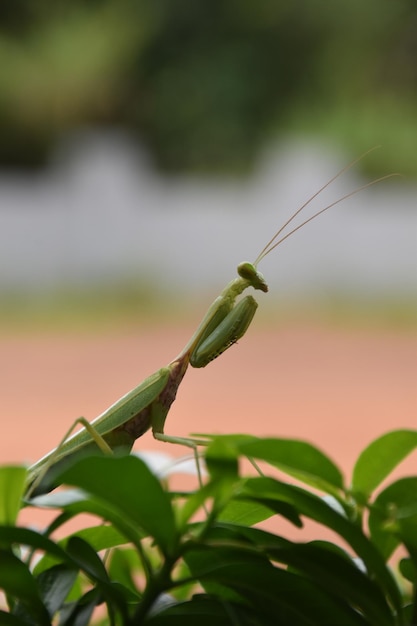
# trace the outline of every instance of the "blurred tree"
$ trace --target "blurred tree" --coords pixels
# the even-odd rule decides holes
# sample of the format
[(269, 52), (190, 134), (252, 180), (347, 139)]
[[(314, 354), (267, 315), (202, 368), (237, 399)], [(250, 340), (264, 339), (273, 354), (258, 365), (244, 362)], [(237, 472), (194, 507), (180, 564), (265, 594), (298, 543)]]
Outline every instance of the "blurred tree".
[(382, 141), (389, 151), (404, 152), (404, 168), (416, 173), (415, 152), (417, 133), (414, 122), (417, 99), (417, 8), (415, 0), (297, 0), (292, 2), (235, 0), (74, 0), (70, 5), (39, 0), (4, 0), (0, 5), (0, 164), (36, 165), (45, 162), (51, 146), (61, 133), (83, 124), (114, 124), (128, 128), (146, 143), (158, 167), (170, 171), (245, 172), (252, 167), (261, 147), (274, 136), (292, 132), (323, 132), (350, 143), (356, 151)]
[(18, 12), (23, 19), (19, 20), (2, 6), (0, 38), (0, 162), (4, 165), (38, 165), (44, 163), (55, 140), (62, 133), (77, 126), (90, 123), (105, 123), (117, 121), (125, 78), (125, 72), (131, 58), (140, 48), (146, 29), (145, 19), (140, 23), (133, 22), (123, 3), (107, 2), (72, 3), (70, 7), (57, 2), (51, 9), (50, 3), (42, 0), (36, 3), (20, 0)]

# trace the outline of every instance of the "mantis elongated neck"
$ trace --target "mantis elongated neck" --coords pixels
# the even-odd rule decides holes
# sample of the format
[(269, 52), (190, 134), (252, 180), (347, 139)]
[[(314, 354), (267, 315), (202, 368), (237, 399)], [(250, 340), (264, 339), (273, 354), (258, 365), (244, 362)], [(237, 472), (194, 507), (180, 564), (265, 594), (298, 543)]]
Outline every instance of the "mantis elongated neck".
[(189, 357), (199, 342), (206, 329), (218, 312), (221, 307), (224, 306), (229, 308), (229, 310), (233, 308), (236, 298), (247, 288), (251, 286), (250, 281), (241, 277), (237, 277), (230, 282), (223, 290), (219, 296), (213, 301), (201, 322), (192, 336), (178, 356), (173, 360), (176, 361)]

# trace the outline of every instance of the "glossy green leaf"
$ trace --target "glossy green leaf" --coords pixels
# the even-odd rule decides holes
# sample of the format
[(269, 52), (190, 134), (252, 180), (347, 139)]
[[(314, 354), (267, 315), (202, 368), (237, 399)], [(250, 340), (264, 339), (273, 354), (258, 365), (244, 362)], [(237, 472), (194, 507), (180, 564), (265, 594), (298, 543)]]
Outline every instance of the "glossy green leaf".
[(205, 458), (206, 466), (212, 478), (218, 476), (223, 477), (230, 476), (231, 479), (237, 478), (238, 474), (238, 451), (236, 447), (230, 439), (222, 437), (218, 437), (213, 440), (208, 447), (205, 453)]
[(332, 595), (312, 581), (282, 569), (274, 567), (266, 560), (245, 550), (216, 548), (216, 550), (197, 550), (185, 556), (192, 572), (210, 592), (214, 589), (227, 600), (232, 601), (227, 596), (227, 590), (236, 595), (240, 601), (255, 610), (262, 620), (270, 620), (270, 624), (297, 624), (297, 626), (310, 626), (317, 624), (324, 626), (334, 626), (339, 623), (348, 626), (362, 626), (369, 625), (348, 603), (332, 597)]
[(64, 565), (57, 565), (42, 573), (37, 578), (37, 583), (45, 605), (50, 615), (54, 616), (57, 611), (61, 608), (76, 580), (78, 573), (77, 569)]
[(247, 606), (234, 603), (219, 598), (200, 595), (195, 595), (190, 601), (178, 603), (157, 614), (153, 614), (145, 620), (144, 625), (148, 626), (197, 626), (235, 626), (271, 626), (269, 622), (263, 620), (252, 610)]
[[(72, 504), (68, 504), (63, 507), (66, 514), (62, 519), (62, 524), (74, 517), (76, 517), (82, 513), (88, 513), (97, 516), (110, 522), (113, 526), (101, 526), (103, 530), (97, 529), (97, 540), (95, 540), (96, 530), (92, 529), (92, 534), (90, 534), (89, 529), (75, 533), (75, 536), (83, 537), (85, 532), (87, 540), (92, 539), (92, 545), (97, 551), (111, 546), (106, 546), (106, 535), (110, 545), (114, 538), (117, 542), (119, 537), (124, 538), (124, 542), (129, 541), (136, 545), (143, 537), (149, 535), (136, 525), (131, 523), (129, 519), (103, 500), (99, 501), (93, 496), (84, 493), (82, 498), (75, 501), (71, 497)], [(51, 567), (59, 561), (55, 556), (53, 551), (43, 557), (35, 566), (35, 572), (38, 574), (42, 571)], [(65, 547), (69, 537), (59, 542), (57, 545)], [(41, 500), (47, 496), (40, 496), (35, 500)], [(57, 502), (62, 499), (56, 498)], [(109, 528), (108, 532), (104, 529)], [(55, 528), (59, 528), (58, 524)]]
[(284, 472), (306, 483), (332, 493), (343, 489), (343, 477), (338, 467), (323, 453), (314, 446), (306, 442), (289, 439), (277, 439), (269, 438), (252, 441), (242, 442), (239, 446), (241, 453), (249, 457), (265, 461), (278, 468)]
[(398, 588), (392, 575), (386, 566), (383, 559), (378, 551), (357, 526), (336, 511), (320, 498), (299, 487), (268, 478), (255, 478), (247, 480), (246, 489), (250, 492), (265, 497), (276, 498), (292, 504), (301, 515), (305, 515), (331, 529), (344, 538), (364, 562), (369, 572), (376, 576), (380, 584), (390, 598), (395, 607), (400, 610), (401, 600)]
[(143, 574), (143, 567), (137, 551), (131, 548), (113, 549), (110, 554), (108, 566), (109, 575), (112, 580), (116, 580), (127, 589), (128, 589), (136, 596), (137, 600), (139, 596), (136, 577), (138, 573)]
[[(108, 620), (127, 624), (133, 614), (153, 591), (144, 578), (139, 552), (143, 549), (153, 567), (154, 545), (148, 549), (149, 541), (137, 548), (143, 537), (149, 537), (166, 555), (174, 570), (164, 573), (163, 591), (170, 595), (171, 576), (179, 585), (180, 598), (187, 600), (200, 583), (209, 595), (198, 594), (191, 600), (168, 606), (156, 603), (141, 623), (153, 626), (171, 626), (176, 624), (266, 626), (277, 623), (294, 626), (336, 626), (403, 626), (404, 607), (399, 588), (385, 561), (387, 552), (400, 543), (411, 549), (411, 557), (400, 566), (409, 579), (413, 577), (417, 556), (417, 477), (398, 481), (383, 491), (372, 506), (369, 521), (373, 543), (345, 512), (342, 477), (337, 467), (315, 447), (302, 441), (233, 436), (214, 438), (207, 453), (211, 478), (202, 489), (190, 494), (165, 493), (158, 481), (140, 460), (132, 457), (117, 458), (95, 457), (79, 461), (62, 472), (63, 481), (80, 489), (35, 498), (34, 504), (62, 509), (49, 528), (56, 529), (81, 512), (90, 512), (106, 520), (106, 525), (86, 528), (60, 541), (59, 546), (42, 534), (11, 526), (0, 526), (0, 546), (31, 546), (45, 555), (33, 572), (25, 572), (37, 584), (38, 601), (48, 615), (59, 613), (61, 626), (88, 626), (94, 606), (105, 601), (108, 609)], [(299, 526), (303, 517), (309, 517), (340, 536), (348, 546), (345, 551), (328, 542), (296, 543), (250, 526), (270, 517), (273, 511)], [(240, 478), (236, 470), (240, 455), (254, 457), (331, 494), (322, 498), (304, 488), (266, 477)], [(42, 625), (27, 599), (12, 594), (19, 601), (9, 623), (13, 626)], [(131, 540), (133, 547), (115, 550), (113, 558), (103, 561), (97, 551), (124, 545)], [(86, 592), (77, 576), (80, 568), (95, 586)], [(197, 522), (203, 503), (210, 513)], [(350, 556), (350, 552), (364, 564), (359, 568)], [(138, 591), (138, 572), (144, 595)], [(174, 517), (171, 501), (175, 502), (176, 512)]]
[(372, 492), (392, 471), (401, 461), (417, 447), (417, 431), (413, 430), (396, 430), (385, 434), (375, 440), (365, 448), (358, 458), (353, 471), (352, 482), (352, 491), (361, 493), (367, 499)]
[(301, 574), (318, 583), (323, 589), (332, 594), (332, 597), (347, 601), (353, 607), (357, 607), (370, 623), (382, 626), (393, 626), (394, 618), (379, 586), (372, 582), (368, 576), (358, 569), (355, 564), (331, 550), (310, 544), (293, 544), (285, 548), (269, 549), (272, 557), (290, 566), (291, 570)]
[(18, 513), (21, 507), (21, 503), (24, 492), (27, 473), (27, 469), (22, 466), (2, 466), (0, 469), (0, 524), (11, 525), (15, 523), (17, 518)]
[(126, 607), (124, 595), (121, 586), (112, 583), (105, 567), (99, 556), (88, 543), (79, 537), (74, 536), (68, 541), (67, 550), (72, 558), (78, 563), (80, 568), (87, 574), (89, 578), (97, 584), (108, 606), (113, 605), (120, 609), (123, 614), (126, 614)]
[(80, 489), (67, 489), (62, 491), (55, 491), (37, 496), (31, 498), (29, 505), (39, 508), (51, 509), (60, 508), (64, 508), (84, 502), (87, 498), (86, 493)]
[(96, 607), (102, 602), (101, 597), (101, 592), (95, 588), (89, 591), (76, 601), (64, 606), (60, 613), (60, 617), (59, 626), (89, 626), (91, 623), (91, 617)]
[(67, 552), (79, 566), (91, 579), (102, 582), (109, 582), (108, 574), (99, 556), (91, 546), (85, 541), (79, 537), (74, 536), (69, 539), (67, 546)]
[(19, 544), (43, 551), (52, 555), (70, 565), (74, 565), (74, 563), (63, 549), (54, 542), (49, 539), (41, 533), (25, 528), (10, 526), (0, 526), (0, 541), (1, 545), (8, 545)]
[[(224, 539), (224, 534), (213, 531), (210, 533), (211, 541), (198, 546), (191, 546), (184, 555), (184, 559), (191, 573), (198, 582), (202, 585), (206, 592), (212, 595), (217, 595), (229, 601), (236, 602), (242, 601), (242, 597), (228, 585), (224, 585), (221, 579), (216, 579), (216, 572), (226, 563), (232, 563), (237, 566), (243, 568), (251, 568), (254, 563), (260, 562), (270, 568), (272, 567), (266, 555), (248, 550), (246, 546), (242, 545), (240, 549), (235, 545), (231, 547), (227, 545), (227, 536), (224, 547), (222, 544)], [(217, 545), (215, 549), (212, 548), (215, 541)]]
[(16, 610), (18, 617), (22, 616), (19, 611), (19, 603), (22, 603), (22, 613), (27, 614), (40, 626), (50, 626), (50, 618), (47, 610), (41, 598), (38, 587), (34, 578), (26, 565), (21, 561), (12, 553), (6, 550), (0, 550), (0, 588), (8, 595), (14, 598), (18, 603)]
[(28, 626), (28, 621), (22, 618), (4, 611), (0, 610), (0, 624), (3, 626)]
[(275, 512), (272, 508), (257, 502), (253, 499), (241, 500), (235, 498), (231, 500), (221, 512), (218, 517), (219, 521), (231, 522), (246, 526), (251, 526), (267, 519), (271, 517)]
[(103, 457), (84, 458), (62, 473), (60, 479), (65, 483), (79, 487), (92, 494), (107, 506), (112, 508), (121, 516), (126, 516), (131, 523), (138, 525), (151, 534), (156, 542), (164, 551), (169, 553), (173, 548), (177, 540), (174, 516), (169, 497), (164, 491), (160, 483), (142, 460), (135, 456), (115, 457)]
[[(218, 505), (222, 504), (222, 509), (227, 503), (232, 496), (234, 490), (238, 490), (242, 480), (227, 474), (224, 481), (220, 475), (206, 483), (200, 488), (194, 492), (189, 493), (185, 501), (177, 511), (177, 522), (181, 533), (186, 531), (186, 527), (188, 522), (194, 515), (200, 511), (204, 512), (204, 507), (207, 501), (215, 501)], [(226, 502), (223, 501), (226, 497)]]
[(316, 583), (334, 597), (348, 602), (351, 606), (359, 608), (369, 621), (380, 626), (393, 626), (393, 616), (379, 587), (353, 563), (344, 551), (327, 542), (307, 543), (294, 543), (283, 538), (259, 529), (236, 526), (224, 523), (211, 529), (206, 538), (209, 543), (234, 546), (238, 544), (252, 546), (259, 553), (265, 554), (273, 561), (290, 567), (292, 572), (296, 572)]
[(391, 484), (379, 494), (371, 508), (369, 516), (369, 527), (372, 539), (387, 560), (398, 545), (402, 542), (406, 544), (408, 550), (417, 551), (417, 476), (403, 478)]
[[(290, 503), (276, 498), (261, 495), (249, 494), (246, 492), (239, 495), (239, 500), (246, 502), (251, 502), (256, 510), (259, 506), (267, 507), (276, 514), (283, 517), (299, 528), (303, 525), (297, 508)], [(225, 519), (221, 514), (218, 519)]]
[(65, 546), (68, 540), (72, 537), (77, 537), (82, 539), (85, 541), (97, 552), (108, 549), (128, 543), (127, 538), (113, 526), (100, 524), (102, 525), (92, 526), (77, 531), (65, 539), (59, 542), (59, 545)]
[(223, 547), (229, 546), (234, 547), (240, 545), (249, 549), (254, 548), (255, 553), (263, 554), (265, 558), (270, 559), (269, 549), (275, 548), (280, 549), (288, 547), (292, 543), (282, 537), (257, 528), (253, 528), (222, 522), (216, 522), (207, 532), (205, 537), (208, 547), (218, 543)]
[(403, 577), (414, 585), (417, 586), (417, 563), (413, 562), (412, 558), (402, 558), (399, 563), (399, 569)]
[(406, 604), (403, 609), (402, 616), (402, 623), (406, 625), (407, 626), (415, 626), (416, 622), (416, 607), (415, 603), (409, 603), (411, 604)]

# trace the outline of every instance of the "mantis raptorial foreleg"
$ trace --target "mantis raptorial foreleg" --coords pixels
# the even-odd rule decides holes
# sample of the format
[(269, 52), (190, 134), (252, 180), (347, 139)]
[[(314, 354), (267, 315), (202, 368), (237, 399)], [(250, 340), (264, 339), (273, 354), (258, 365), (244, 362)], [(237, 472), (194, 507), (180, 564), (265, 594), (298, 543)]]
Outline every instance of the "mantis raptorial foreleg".
[(265, 292), (269, 290), (264, 278), (257, 268), (261, 260), (291, 235), (313, 219), (345, 199), (365, 188), (393, 175), (385, 176), (362, 186), (328, 205), (285, 234), (284, 230), (309, 202), (328, 186), (336, 178), (365, 155), (361, 156), (340, 171), (295, 212), (273, 236), (253, 263), (241, 263), (237, 269), (238, 276), (228, 284), (211, 306), (194, 334), (179, 355), (165, 367), (148, 377), (138, 386), (120, 399), (88, 425), (83, 421), (83, 428), (68, 439), (60, 446), (29, 468), (29, 494), (45, 493), (55, 487), (54, 471), (72, 457), (91, 453), (100, 449), (120, 454), (129, 453), (135, 440), (151, 428), (154, 437), (161, 441), (184, 445), (192, 448), (197, 458), (197, 445), (205, 445), (205, 441), (172, 436), (164, 434), (165, 421), (178, 389), (189, 365), (196, 368), (204, 367), (243, 337), (252, 321), (258, 305), (253, 296), (248, 295), (238, 301), (238, 297), (248, 288)]

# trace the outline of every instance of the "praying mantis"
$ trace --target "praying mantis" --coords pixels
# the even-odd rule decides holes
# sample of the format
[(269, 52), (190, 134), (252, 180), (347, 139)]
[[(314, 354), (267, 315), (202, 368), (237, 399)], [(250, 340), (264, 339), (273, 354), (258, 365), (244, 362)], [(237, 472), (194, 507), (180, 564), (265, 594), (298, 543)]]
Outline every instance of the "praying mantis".
[[(192, 448), (196, 454), (197, 446), (207, 444), (204, 440), (172, 436), (164, 433), (165, 420), (189, 365), (195, 368), (205, 367), (244, 336), (254, 317), (258, 304), (251, 294), (238, 299), (248, 288), (266, 293), (268, 286), (263, 275), (258, 270), (258, 265), (264, 258), (295, 232), (332, 207), (362, 190), (394, 175), (389, 174), (361, 186), (324, 207), (284, 235), (284, 231), (306, 206), (337, 178), (370, 152), (369, 150), (339, 171), (299, 208), (277, 231), (261, 251), (253, 263), (245, 262), (238, 265), (237, 276), (223, 290), (211, 305), (197, 329), (181, 352), (167, 365), (148, 377), (132, 390), (122, 397), (90, 423), (82, 417), (77, 420), (65, 436), (61, 444), (29, 468), (27, 497), (46, 493), (57, 486), (55, 477), (61, 466), (73, 458), (93, 453), (100, 449), (103, 453), (129, 454), (135, 441), (151, 428), (154, 438), (160, 441), (179, 444)], [(77, 423), (82, 425), (82, 429), (70, 436)]]

